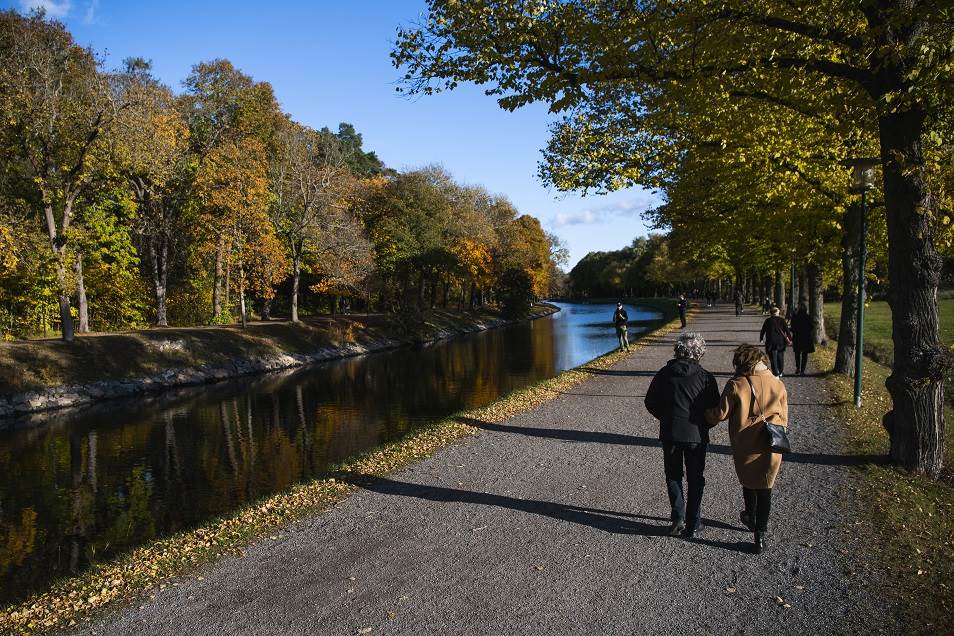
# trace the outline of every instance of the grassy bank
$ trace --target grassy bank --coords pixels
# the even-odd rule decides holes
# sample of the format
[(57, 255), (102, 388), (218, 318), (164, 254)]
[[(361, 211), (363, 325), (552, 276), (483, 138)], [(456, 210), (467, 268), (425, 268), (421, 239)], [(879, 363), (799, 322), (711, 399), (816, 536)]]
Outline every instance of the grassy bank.
[[(954, 632), (954, 472), (948, 466), (940, 482), (904, 473), (886, 464), (867, 463), (859, 466), (862, 487), (845, 494), (859, 510), (859, 525), (851, 530), (863, 535), (873, 554), (870, 561), (881, 576), (884, 592), (902, 611), (906, 633), (940, 634)], [(890, 408), (890, 397), (884, 385), (890, 369), (866, 357), (864, 361), (863, 388), (863, 407), (855, 410), (852, 400), (852, 379), (832, 373), (827, 379), (838, 401), (837, 416), (845, 425), (846, 447), (851, 454), (884, 457), (888, 452), (888, 437), (881, 423), (882, 414)], [(813, 364), (820, 369), (832, 369), (834, 362), (834, 346), (826, 346), (813, 353)], [(946, 435), (945, 452), (949, 466), (954, 455), (954, 436)], [(953, 421), (954, 411), (948, 407), (945, 417), (947, 422)]]
[[(179, 533), (140, 548), (125, 556), (99, 566), (80, 576), (59, 581), (47, 592), (0, 610), (0, 633), (36, 633), (70, 625), (91, 612), (102, 610), (114, 604), (130, 601), (148, 592), (159, 594), (164, 587), (177, 584), (170, 578), (187, 575), (199, 566), (229, 555), (241, 555), (249, 542), (274, 535), (290, 523), (334, 505), (356, 490), (356, 486), (328, 477), (299, 485), (188, 532)], [(426, 458), (447, 445), (476, 433), (478, 429), (463, 423), (469, 418), (496, 423), (533, 408), (592, 376), (586, 369), (609, 367), (631, 353), (612, 352), (582, 366), (513, 393), (487, 406), (458, 414), (431, 426), (413, 431), (406, 437), (336, 467), (331, 473), (344, 472), (380, 476)], [(644, 335), (654, 336), (669, 332), (677, 324), (673, 321)], [(634, 345), (634, 351), (641, 347), (638, 340)]]
[[(179, 328), (166, 328), (83, 336), (71, 344), (55, 339), (0, 342), (0, 394), (16, 393), (63, 385), (148, 377), (166, 370), (226, 364), (234, 360), (283, 354), (308, 354), (327, 348), (351, 345), (372, 346), (383, 341), (401, 341), (426, 340), (439, 333), (502, 320), (498, 312), (489, 309), (476, 312), (431, 311), (415, 317), (414, 325), (410, 326), (396, 317), (385, 315), (345, 315), (309, 318), (297, 324), (286, 321), (253, 322), (243, 329), (239, 326)], [(531, 310), (536, 316), (551, 311), (550, 306), (538, 305)]]

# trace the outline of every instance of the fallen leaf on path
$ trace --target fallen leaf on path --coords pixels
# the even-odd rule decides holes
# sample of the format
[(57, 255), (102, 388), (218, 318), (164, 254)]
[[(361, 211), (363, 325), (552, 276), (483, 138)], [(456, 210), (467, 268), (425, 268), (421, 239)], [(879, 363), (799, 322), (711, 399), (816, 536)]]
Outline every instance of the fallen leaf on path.
[(361, 628), (358, 630), (358, 634), (367, 634), (371, 632), (373, 628), (371, 627), (364, 627), (366, 628)]
[(728, 587), (724, 590), (728, 593), (731, 594), (736, 593), (736, 591), (737, 591), (735, 587)]

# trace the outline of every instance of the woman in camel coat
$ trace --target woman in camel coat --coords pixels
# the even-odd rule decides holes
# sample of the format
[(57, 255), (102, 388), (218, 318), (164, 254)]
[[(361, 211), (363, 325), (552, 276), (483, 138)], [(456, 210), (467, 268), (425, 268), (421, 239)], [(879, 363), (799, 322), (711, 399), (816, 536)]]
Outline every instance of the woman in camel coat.
[[(772, 490), (781, 465), (781, 454), (770, 451), (761, 421), (765, 419), (787, 427), (788, 421), (787, 393), (784, 384), (769, 370), (765, 353), (754, 345), (740, 345), (734, 353), (733, 364), (737, 374), (727, 382), (722, 393), (719, 406), (708, 411), (706, 415), (709, 425), (714, 425), (727, 419), (736, 472), (743, 489), (744, 510), (740, 514), (741, 521), (755, 533), (755, 552), (762, 551), (767, 530)], [(758, 400), (754, 402), (750, 383), (754, 388)]]

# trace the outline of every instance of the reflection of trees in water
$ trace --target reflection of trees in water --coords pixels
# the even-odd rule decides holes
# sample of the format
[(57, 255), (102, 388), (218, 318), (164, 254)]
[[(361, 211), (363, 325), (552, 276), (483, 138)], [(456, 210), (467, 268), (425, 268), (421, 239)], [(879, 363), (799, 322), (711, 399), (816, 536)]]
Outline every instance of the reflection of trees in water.
[(345, 360), (284, 375), (277, 374), (243, 382), (223, 383), (184, 393), (182, 398), (124, 403), (63, 418), (63, 422), (8, 436), (0, 446), (0, 585), (7, 600), (44, 588), (50, 577), (124, 551), (156, 536), (183, 529), (326, 471), (329, 465), (398, 437), (417, 424), (489, 402), (503, 393), (554, 373), (555, 349), (549, 320), (518, 328), (502, 329), (425, 348)]

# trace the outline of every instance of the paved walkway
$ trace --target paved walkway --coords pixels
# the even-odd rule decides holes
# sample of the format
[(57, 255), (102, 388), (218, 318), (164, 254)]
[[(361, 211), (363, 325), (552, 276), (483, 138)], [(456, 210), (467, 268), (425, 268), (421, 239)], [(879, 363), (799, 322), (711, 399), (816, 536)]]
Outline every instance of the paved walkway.
[[(852, 521), (836, 502), (851, 498), (853, 458), (840, 453), (828, 396), (819, 377), (786, 378), (791, 406), (792, 440), (798, 452), (784, 462), (773, 502), (773, 544), (760, 557), (749, 553), (751, 537), (737, 520), (742, 497), (731, 463), (725, 424), (715, 429), (708, 459), (703, 515), (707, 529), (693, 541), (661, 536), (669, 521), (657, 426), (641, 403), (652, 374), (670, 358), (672, 337), (659, 339), (611, 369), (594, 371), (593, 377), (562, 396), (500, 425), (473, 421), (485, 431), (387, 479), (355, 480), (367, 487), (343, 503), (249, 549), (245, 557), (227, 559), (160, 592), (142, 606), (117, 612), (83, 628), (102, 634), (731, 634), (807, 634), (899, 631), (872, 580), (852, 556), (865, 539), (851, 532)], [(730, 374), (731, 349), (740, 342), (757, 342), (761, 316), (734, 317), (730, 307), (702, 311), (689, 327), (704, 334), (709, 345), (704, 364), (723, 383)]]

